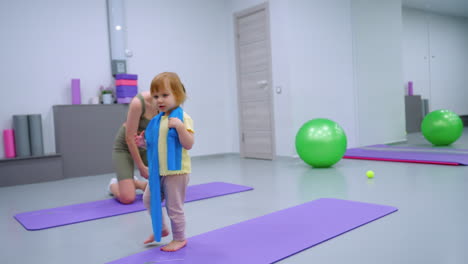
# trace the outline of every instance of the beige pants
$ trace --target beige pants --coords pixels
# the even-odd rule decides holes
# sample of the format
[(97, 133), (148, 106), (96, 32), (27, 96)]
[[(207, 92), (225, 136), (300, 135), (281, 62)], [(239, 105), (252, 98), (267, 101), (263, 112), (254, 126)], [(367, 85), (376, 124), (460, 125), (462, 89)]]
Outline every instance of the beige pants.
[[(161, 176), (161, 188), (163, 191), (165, 198), (166, 204), (165, 206), (169, 217), (171, 222), (171, 227), (173, 236), (173, 240), (181, 241), (185, 240), (185, 225), (186, 225), (184, 212), (183, 209), (185, 199), (186, 191), (188, 185), (189, 179), (189, 174), (184, 174), (178, 175)], [(148, 184), (143, 195), (143, 201), (146, 208), (150, 211), (150, 200), (151, 194), (150, 189)], [(162, 228), (168, 230), (168, 227), (163, 213), (163, 223)]]

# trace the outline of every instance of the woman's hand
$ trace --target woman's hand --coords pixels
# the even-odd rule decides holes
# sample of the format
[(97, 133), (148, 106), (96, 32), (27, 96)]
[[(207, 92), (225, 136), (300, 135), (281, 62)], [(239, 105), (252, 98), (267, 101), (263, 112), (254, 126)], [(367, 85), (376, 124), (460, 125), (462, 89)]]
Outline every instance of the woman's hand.
[(143, 178), (148, 179), (149, 175), (149, 171), (147, 166), (144, 166), (140, 168), (139, 169), (140, 174)]
[(138, 132), (137, 135), (136, 133), (134, 137), (136, 145), (141, 148), (146, 148), (146, 142), (145, 137), (144, 135), (145, 131), (142, 131), (138, 136)]

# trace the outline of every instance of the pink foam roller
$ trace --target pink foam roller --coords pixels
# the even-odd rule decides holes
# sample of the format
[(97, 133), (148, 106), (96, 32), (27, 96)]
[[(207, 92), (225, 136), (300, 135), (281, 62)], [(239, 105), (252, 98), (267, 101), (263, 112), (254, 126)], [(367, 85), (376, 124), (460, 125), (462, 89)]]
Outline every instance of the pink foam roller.
[(116, 80), (116, 86), (137, 86), (137, 80), (126, 80), (122, 79), (120, 80)]
[(3, 130), (4, 147), (5, 157), (8, 158), (12, 158), (16, 157), (15, 147), (14, 130), (12, 129)]

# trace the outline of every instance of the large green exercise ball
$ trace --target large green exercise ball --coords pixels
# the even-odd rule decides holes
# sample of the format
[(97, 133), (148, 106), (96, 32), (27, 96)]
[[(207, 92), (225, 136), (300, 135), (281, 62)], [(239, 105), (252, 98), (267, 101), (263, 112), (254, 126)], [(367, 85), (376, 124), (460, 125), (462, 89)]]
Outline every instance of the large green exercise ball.
[(296, 150), (300, 158), (306, 163), (314, 167), (319, 168), (330, 167), (339, 161), (343, 156), (347, 147), (347, 139), (344, 130), (334, 121), (327, 119), (320, 118), (311, 120), (302, 125), (302, 126), (296, 134), (295, 143)]
[(444, 109), (433, 111), (426, 115), (421, 125), (421, 130), (424, 137), (430, 142), (434, 145), (438, 146), (442, 146), (449, 145), (454, 142), (462, 135), (463, 129), (463, 123), (461, 119), (458, 115), (451, 111)]

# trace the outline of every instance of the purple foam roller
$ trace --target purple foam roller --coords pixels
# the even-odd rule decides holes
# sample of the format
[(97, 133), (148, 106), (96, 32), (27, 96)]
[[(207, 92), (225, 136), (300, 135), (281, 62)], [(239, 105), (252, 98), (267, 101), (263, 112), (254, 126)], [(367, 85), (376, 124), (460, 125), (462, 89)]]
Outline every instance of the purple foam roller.
[(81, 100), (80, 83), (80, 79), (72, 79), (71, 83), (72, 93), (72, 104), (81, 104)]
[(408, 96), (413, 96), (413, 83), (414, 82), (410, 81), (408, 83)]

